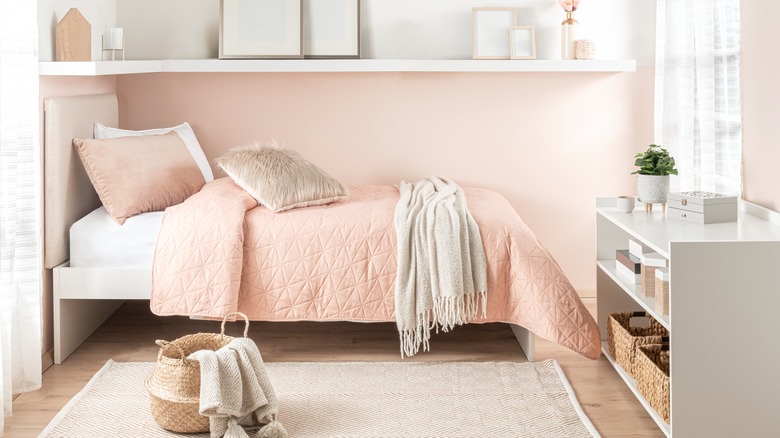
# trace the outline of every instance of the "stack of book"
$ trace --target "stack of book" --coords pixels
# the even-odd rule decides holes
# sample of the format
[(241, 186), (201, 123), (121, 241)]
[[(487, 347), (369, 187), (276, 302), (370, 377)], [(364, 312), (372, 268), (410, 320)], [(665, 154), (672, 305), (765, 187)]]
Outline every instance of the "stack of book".
[(618, 275), (619, 275), (627, 281), (633, 284), (639, 284), (641, 281), (641, 259), (633, 254), (628, 250), (616, 250), (616, 266)]

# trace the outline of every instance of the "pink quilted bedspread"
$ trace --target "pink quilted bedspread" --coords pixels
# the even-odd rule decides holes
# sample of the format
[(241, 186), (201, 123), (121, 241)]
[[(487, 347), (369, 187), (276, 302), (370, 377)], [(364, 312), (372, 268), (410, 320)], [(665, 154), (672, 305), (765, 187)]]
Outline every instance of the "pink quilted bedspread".
[[(219, 319), (229, 312), (241, 311), (254, 320), (273, 321), (394, 321), (394, 285), (396, 274), (396, 235), (393, 222), (394, 207), (399, 197), (398, 190), (388, 185), (351, 187), (351, 197), (338, 203), (274, 213), (262, 207), (227, 177), (204, 185), (203, 189), (183, 203), (166, 210), (155, 253), (151, 308), (157, 315), (186, 315)], [(599, 358), (600, 338), (598, 327), (557, 263), (504, 198), (493, 191), (465, 188), (468, 206), (479, 227), (487, 259), (488, 299), (486, 318), (478, 318), (472, 322), (507, 322), (525, 327), (538, 336), (557, 343), (590, 358)]]

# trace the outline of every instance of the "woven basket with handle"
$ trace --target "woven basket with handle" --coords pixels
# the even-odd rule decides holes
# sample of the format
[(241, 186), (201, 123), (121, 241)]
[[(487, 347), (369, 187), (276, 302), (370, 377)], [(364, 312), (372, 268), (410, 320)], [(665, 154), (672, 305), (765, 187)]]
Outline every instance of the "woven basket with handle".
[(655, 344), (641, 346), (638, 353), (635, 364), (635, 371), (637, 382), (637, 387), (639, 391), (664, 420), (666, 423), (670, 423), (670, 360), (669, 347), (667, 343), (660, 345)]
[(162, 340), (155, 341), (160, 347), (155, 368), (145, 381), (145, 385), (150, 395), (152, 416), (163, 429), (179, 433), (209, 432), (209, 418), (199, 414), (200, 379), (200, 363), (186, 358), (192, 353), (201, 350), (218, 350), (231, 342), (234, 338), (224, 334), (226, 321), (232, 316), (241, 316), (245, 321), (244, 337), (248, 336), (249, 321), (247, 316), (239, 312), (227, 314), (222, 322), (220, 333), (200, 333), (187, 335), (170, 342)]
[[(608, 331), (608, 345), (610, 353), (626, 372), (635, 377), (634, 366), (639, 346), (650, 344), (662, 344), (662, 337), (669, 337), (669, 332), (656, 320), (644, 311), (635, 312), (615, 313), (609, 315), (607, 331)], [(649, 327), (634, 326), (631, 322), (632, 318), (639, 318), (644, 317), (649, 319)]]

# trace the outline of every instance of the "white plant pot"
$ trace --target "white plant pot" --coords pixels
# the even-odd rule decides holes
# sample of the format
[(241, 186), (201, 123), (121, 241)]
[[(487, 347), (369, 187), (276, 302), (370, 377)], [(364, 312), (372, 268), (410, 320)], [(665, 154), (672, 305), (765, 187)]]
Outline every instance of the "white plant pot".
[(656, 175), (646, 175), (638, 174), (637, 189), (638, 198), (640, 202), (651, 204), (656, 203), (666, 203), (670, 184), (670, 179), (669, 175), (658, 176)]

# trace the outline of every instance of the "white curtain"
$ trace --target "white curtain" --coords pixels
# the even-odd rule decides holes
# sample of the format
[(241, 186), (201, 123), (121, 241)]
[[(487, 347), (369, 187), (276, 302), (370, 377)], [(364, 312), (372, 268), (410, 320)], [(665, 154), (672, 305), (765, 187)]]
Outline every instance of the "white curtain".
[(41, 384), (41, 277), (42, 273), (41, 252), (41, 219), (39, 121), (39, 86), (37, 70), (37, 2), (29, 0), (0, 0), (0, 366), (2, 373), (0, 388), (3, 414), (0, 418), (0, 432), (3, 428), (4, 417), (11, 414), (12, 394), (39, 389)]
[(672, 190), (697, 190), (733, 194), (741, 194), (741, 141), (742, 137), (740, 83), (740, 0), (658, 0), (657, 7), (655, 108), (655, 142), (667, 148), (676, 160), (679, 177), (672, 177)]

